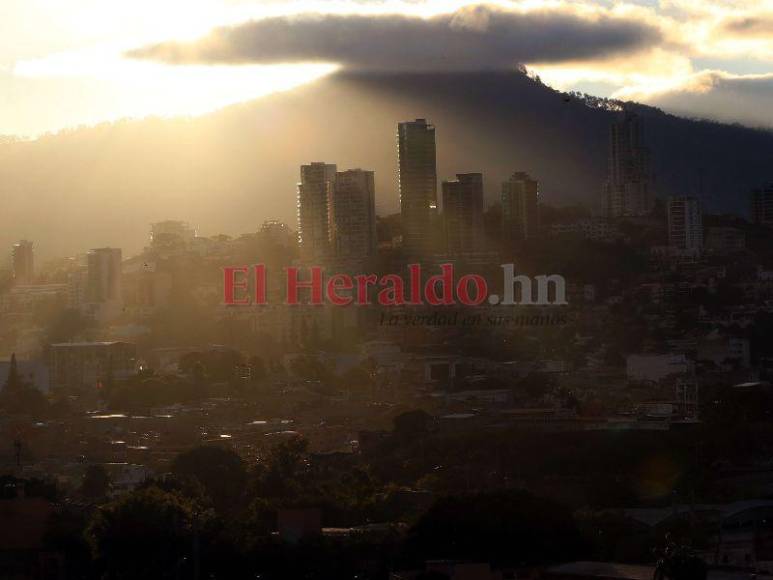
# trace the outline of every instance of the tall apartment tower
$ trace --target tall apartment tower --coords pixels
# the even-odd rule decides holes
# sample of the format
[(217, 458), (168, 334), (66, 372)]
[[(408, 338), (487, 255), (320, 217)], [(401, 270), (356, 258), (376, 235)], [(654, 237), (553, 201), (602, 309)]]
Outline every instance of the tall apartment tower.
[(121, 287), (122, 250), (115, 248), (100, 248), (89, 250), (87, 258), (86, 300), (90, 303), (100, 304), (107, 303), (118, 303), (122, 300)]
[(643, 216), (650, 214), (654, 205), (654, 194), (652, 188), (650, 168), (650, 152), (642, 143), (643, 130), (640, 118), (634, 112), (626, 111), (620, 119), (613, 123), (610, 129), (609, 142), (608, 178), (604, 188), (605, 214), (611, 218)]
[(333, 246), (336, 256), (353, 258), (358, 257), (365, 257), (375, 254), (377, 245), (376, 228), (375, 193), (374, 172), (360, 169), (354, 169), (336, 173), (333, 189), (331, 216)]
[(482, 173), (469, 173), (467, 174), (457, 174), (457, 179), (453, 181), (446, 181), (442, 182), (443, 218), (444, 231), (447, 251), (451, 254), (467, 253), (480, 250), (483, 242), (483, 211), (484, 207), (483, 178)]
[(502, 206), (503, 238), (508, 241), (521, 241), (537, 237), (539, 230), (539, 183), (524, 172), (515, 172), (509, 179), (502, 184)]
[(329, 256), (331, 252), (331, 202), (337, 167), (333, 164), (327, 164), (323, 162), (314, 162), (308, 165), (301, 166), (300, 176), (301, 180), (298, 186), (297, 210), (298, 214), (298, 233), (302, 259), (317, 259)]
[(770, 227), (773, 226), (773, 183), (764, 187), (754, 190), (751, 195), (751, 219), (753, 223)]
[(399, 123), (398, 128), (399, 186), (402, 222), (403, 226), (403, 246), (409, 254), (418, 254), (425, 253), (431, 249), (433, 224), (437, 211), (437, 178), (435, 128), (424, 119), (418, 119), (414, 121)]
[(13, 245), (12, 250), (12, 260), (13, 280), (15, 285), (24, 285), (31, 284), (34, 278), (34, 247), (32, 241), (22, 240)]
[(702, 252), (704, 239), (703, 234), (702, 213), (699, 200), (688, 197), (670, 197), (667, 203), (667, 217), (668, 223), (669, 245), (674, 249), (685, 253), (698, 254)]

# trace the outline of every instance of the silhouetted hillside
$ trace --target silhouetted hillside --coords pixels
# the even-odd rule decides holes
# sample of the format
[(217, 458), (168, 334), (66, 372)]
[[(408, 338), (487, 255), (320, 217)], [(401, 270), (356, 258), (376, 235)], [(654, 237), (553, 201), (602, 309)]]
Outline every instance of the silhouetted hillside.
[[(514, 170), (526, 170), (541, 180), (544, 197), (554, 203), (582, 201), (596, 206), (606, 170), (607, 129), (615, 114), (562, 94), (517, 73), (459, 73), (455, 74), (340, 74), (295, 90), (192, 119), (147, 119), (74, 130), (28, 142), (0, 142), (0, 189), (4, 205), (0, 217), (0, 248), (21, 236), (36, 240), (41, 255), (60, 255), (99, 245), (122, 245), (129, 253), (142, 247), (151, 221), (169, 218), (188, 219), (205, 234), (253, 232), (264, 218), (279, 218), (294, 224), (298, 164), (315, 160), (339, 163), (340, 168), (359, 167), (376, 169), (379, 211), (389, 212), (397, 210), (395, 129), (398, 121), (425, 116), (437, 126), (440, 178), (452, 177), (457, 172), (484, 171), (488, 198), (497, 197), (499, 182)], [(747, 190), (773, 176), (773, 133), (674, 117), (647, 107), (639, 107), (645, 118), (646, 141), (651, 144), (660, 195), (701, 192), (714, 210), (745, 212)]]

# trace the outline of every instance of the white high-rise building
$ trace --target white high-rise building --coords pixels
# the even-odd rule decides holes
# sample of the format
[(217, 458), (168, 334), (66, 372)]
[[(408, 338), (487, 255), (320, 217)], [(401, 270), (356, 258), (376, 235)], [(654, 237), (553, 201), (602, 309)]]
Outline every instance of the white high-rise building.
[(670, 197), (667, 203), (667, 211), (669, 246), (675, 250), (690, 254), (698, 254), (702, 252), (704, 239), (703, 232), (702, 215), (700, 203), (697, 199), (688, 197)]
[(332, 233), (330, 228), (332, 195), (337, 169), (336, 165), (322, 162), (314, 162), (308, 165), (301, 166), (297, 205), (298, 217), (298, 234), (302, 259), (317, 259), (326, 257), (331, 254)]
[(366, 257), (374, 254), (377, 246), (376, 225), (374, 172), (360, 169), (353, 169), (336, 173), (334, 186), (331, 212), (332, 236), (335, 255), (339, 257)]

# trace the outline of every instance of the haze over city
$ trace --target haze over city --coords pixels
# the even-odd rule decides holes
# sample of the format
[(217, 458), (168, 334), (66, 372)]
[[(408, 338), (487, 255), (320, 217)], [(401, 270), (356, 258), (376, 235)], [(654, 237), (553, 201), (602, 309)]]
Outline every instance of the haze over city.
[(581, 1), (332, 0), (311, 2), (235, 0), (0, 0), (0, 463), (0, 580), (301, 580), (773, 580), (773, 4), (769, 1)]

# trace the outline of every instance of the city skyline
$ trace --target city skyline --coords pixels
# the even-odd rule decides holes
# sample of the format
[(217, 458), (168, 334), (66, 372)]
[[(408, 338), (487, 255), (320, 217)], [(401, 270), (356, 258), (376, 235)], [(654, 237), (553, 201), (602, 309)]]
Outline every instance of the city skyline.
[[(501, 206), (503, 235), (507, 239), (523, 241), (534, 238), (540, 229), (540, 183), (524, 171), (515, 171), (502, 185), (499, 199), (486, 199), (483, 187), (485, 172), (456, 174), (456, 179), (438, 179), (435, 126), (426, 119), (397, 122), (397, 172), (394, 178), (401, 195), (399, 213), (409, 235), (400, 242), (409, 255), (447, 251), (450, 255), (483, 250), (481, 234), (484, 210), (497, 205)], [(296, 186), (297, 213), (296, 234), (302, 257), (307, 260), (352, 257), (366, 258), (376, 253), (376, 219), (390, 214), (377, 214), (374, 171), (358, 169), (339, 171), (336, 164), (312, 162), (300, 167), (300, 180)], [(650, 169), (651, 151), (642, 143), (643, 123), (636, 113), (625, 110), (609, 126), (608, 157), (608, 175), (599, 198), (585, 206), (598, 219), (614, 220), (629, 217), (644, 217), (651, 213), (658, 195)], [(699, 198), (669, 196), (665, 198), (670, 244), (683, 250), (702, 251), (703, 235), (694, 234), (694, 220), (701, 229)], [(29, 282), (34, 271), (33, 242), (21, 240), (14, 243), (10, 266), (13, 278)], [(185, 222), (172, 219), (151, 224), (150, 243), (198, 236), (198, 229)], [(753, 223), (770, 224), (771, 185), (764, 185), (749, 192), (748, 212)], [(260, 228), (264, 231), (277, 227), (290, 237), (288, 225), (269, 216)], [(111, 248), (84, 250), (87, 260)], [(430, 240), (430, 232), (438, 227), (442, 246)], [(679, 214), (680, 227), (672, 225), (673, 211)]]
[(0, 0), (0, 345), (0, 578), (47, 580), (223, 579), (306, 580), (773, 580), (773, 0), (135, 0)]

